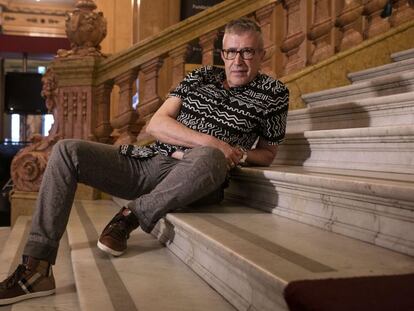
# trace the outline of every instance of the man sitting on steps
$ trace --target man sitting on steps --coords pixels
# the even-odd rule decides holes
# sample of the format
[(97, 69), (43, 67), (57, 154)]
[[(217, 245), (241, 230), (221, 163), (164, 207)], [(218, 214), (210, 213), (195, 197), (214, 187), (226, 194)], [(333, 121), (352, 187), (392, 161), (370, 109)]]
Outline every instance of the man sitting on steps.
[[(192, 71), (170, 94), (168, 98), (154, 115), (147, 128), (148, 132), (158, 140), (148, 148), (126, 145), (119, 147), (87, 141), (69, 139), (60, 141), (53, 148), (42, 182), (28, 240), (23, 251), (23, 260), (14, 273), (0, 284), (0, 305), (10, 304), (29, 298), (49, 295), (55, 292), (55, 283), (51, 267), (55, 263), (60, 239), (65, 231), (78, 182), (88, 185), (115, 196), (127, 199), (132, 201), (118, 212), (105, 228), (99, 238), (98, 247), (103, 251), (115, 256), (121, 255), (127, 249), (127, 240), (131, 231), (139, 227), (149, 234), (159, 219), (170, 212), (195, 202), (219, 203), (223, 197), (223, 185), (230, 169), (241, 164), (267, 166), (271, 164), (277, 152), (277, 145), (284, 139), (288, 104), (289, 91), (281, 82), (258, 72), (264, 56), (263, 40), (259, 26), (249, 19), (242, 18), (231, 22), (226, 26), (223, 41), (222, 57), (225, 65), (225, 69), (209, 66)], [(257, 145), (252, 149), (257, 138)]]

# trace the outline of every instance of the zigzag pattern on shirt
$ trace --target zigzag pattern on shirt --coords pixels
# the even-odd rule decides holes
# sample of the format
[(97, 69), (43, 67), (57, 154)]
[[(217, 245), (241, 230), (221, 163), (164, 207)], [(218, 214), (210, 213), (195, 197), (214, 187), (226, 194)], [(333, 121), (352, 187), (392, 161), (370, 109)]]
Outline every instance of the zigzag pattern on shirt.
[[(202, 105), (189, 105), (185, 107), (188, 111), (192, 111), (210, 119), (214, 119), (218, 125), (230, 127), (239, 128), (251, 127), (248, 119), (240, 119), (237, 115), (233, 114), (223, 111), (212, 110), (211, 107), (206, 107)], [(188, 115), (184, 117), (180, 117), (180, 120), (184, 120), (190, 116), (190, 112), (186, 111)], [(200, 104), (196, 101), (192, 103)], [(184, 110), (181, 112), (184, 113)]]
[[(186, 126), (194, 130), (214, 136), (232, 145), (238, 145), (248, 149), (252, 147), (257, 137), (261, 136), (272, 144), (280, 143), (284, 139), (288, 106), (288, 89), (280, 82), (265, 75), (260, 74), (247, 85), (228, 89), (224, 89), (223, 82), (226, 79), (224, 69), (208, 66), (192, 71), (169, 95), (181, 98), (183, 102), (177, 120)], [(170, 154), (176, 150), (186, 148), (157, 142), (157, 146), (162, 154)]]

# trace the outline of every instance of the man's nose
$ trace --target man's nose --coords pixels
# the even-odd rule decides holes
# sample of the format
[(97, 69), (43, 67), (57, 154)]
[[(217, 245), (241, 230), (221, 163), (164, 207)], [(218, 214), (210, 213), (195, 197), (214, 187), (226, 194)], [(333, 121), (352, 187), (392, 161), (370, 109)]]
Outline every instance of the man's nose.
[(237, 53), (235, 58), (234, 61), (236, 64), (242, 64), (244, 61), (241, 55), (241, 53)]

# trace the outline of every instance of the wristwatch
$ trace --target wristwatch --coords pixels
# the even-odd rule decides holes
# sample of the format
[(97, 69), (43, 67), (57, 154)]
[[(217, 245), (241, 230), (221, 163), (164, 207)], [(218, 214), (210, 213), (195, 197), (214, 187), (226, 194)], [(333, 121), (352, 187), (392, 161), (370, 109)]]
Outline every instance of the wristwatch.
[(240, 150), (242, 153), (243, 154), (239, 162), (240, 165), (244, 165), (246, 164), (247, 154), (247, 150), (243, 148), (240, 148)]

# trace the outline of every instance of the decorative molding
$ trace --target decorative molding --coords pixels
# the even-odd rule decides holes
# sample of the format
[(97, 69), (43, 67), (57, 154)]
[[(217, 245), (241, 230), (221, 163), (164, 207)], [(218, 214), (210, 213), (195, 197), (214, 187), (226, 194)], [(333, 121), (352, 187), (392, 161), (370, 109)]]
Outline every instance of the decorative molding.
[(102, 12), (93, 12), (97, 7), (95, 3), (91, 0), (78, 1), (75, 10), (68, 14), (65, 25), (66, 29), (66, 34), (71, 44), (71, 50), (58, 50), (58, 58), (93, 56), (96, 57), (106, 57), (101, 51), (100, 44), (107, 34), (107, 23)]
[(0, 5), (3, 9), (3, 12), (20, 13), (26, 14), (49, 15), (60, 16), (64, 17), (67, 13), (75, 8), (75, 0), (73, 6), (67, 5), (53, 6), (49, 5), (45, 6), (38, 3), (33, 5), (20, 3), (11, 3), (8, 1), (0, 0)]
[(25, 13), (3, 12), (3, 22), (1, 25), (3, 34), (12, 35), (46, 36), (49, 37), (66, 37), (65, 30), (65, 16), (49, 15), (44, 14), (40, 15)]
[(277, 2), (277, 0), (226, 0), (187, 19), (165, 29), (156, 35), (141, 41), (132, 47), (120, 53), (114, 55), (103, 61), (98, 68), (96, 84), (100, 84), (117, 76), (131, 69), (136, 68), (154, 58), (165, 54), (199, 37), (204, 34), (221, 27), (233, 19), (248, 15), (267, 5)]

